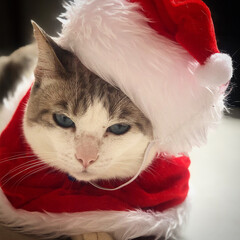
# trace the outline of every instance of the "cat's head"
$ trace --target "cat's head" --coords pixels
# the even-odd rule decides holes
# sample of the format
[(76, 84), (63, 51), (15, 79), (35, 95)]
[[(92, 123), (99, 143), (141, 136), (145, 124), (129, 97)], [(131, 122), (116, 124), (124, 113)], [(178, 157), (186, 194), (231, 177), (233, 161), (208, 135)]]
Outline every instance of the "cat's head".
[[(149, 121), (122, 91), (110, 85), (85, 67), (82, 64), (79, 59), (70, 52), (63, 49), (51, 38), (34, 23), (34, 33), (38, 47), (38, 63), (35, 70), (35, 80), (27, 106), (24, 118), (24, 133), (27, 140), (33, 150), (45, 163), (66, 173), (79, 180), (87, 181), (101, 179), (123, 178), (130, 177), (136, 174), (141, 165), (147, 145), (152, 139), (152, 127)], [(145, 167), (150, 164), (154, 156), (154, 149), (149, 155)]]

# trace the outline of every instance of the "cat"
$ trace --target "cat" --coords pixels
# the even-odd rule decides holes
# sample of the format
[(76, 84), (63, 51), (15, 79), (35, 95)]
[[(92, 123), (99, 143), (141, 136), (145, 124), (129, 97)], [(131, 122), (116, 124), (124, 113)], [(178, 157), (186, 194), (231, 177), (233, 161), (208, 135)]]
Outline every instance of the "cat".
[[(141, 165), (145, 150), (149, 142), (153, 139), (151, 123), (121, 90), (114, 87), (107, 83), (85, 67), (81, 63), (77, 57), (72, 53), (61, 48), (42, 30), (35, 25), (35, 35), (39, 51), (38, 63), (35, 69), (35, 80), (25, 113), (23, 126), (25, 136), (35, 153), (45, 162), (49, 165), (67, 173), (73, 177), (80, 181), (88, 181), (102, 179), (127, 178), (135, 175)], [(151, 155), (145, 167), (150, 164)]]
[[(62, 172), (67, 173), (70, 177), (79, 181), (89, 182), (99, 180), (122, 179), (130, 178), (136, 175), (142, 164), (146, 149), (153, 136), (151, 123), (121, 90), (111, 85), (86, 68), (74, 54), (62, 48), (37, 25), (33, 23), (36, 42), (31, 48), (38, 48), (38, 60), (34, 72), (34, 82), (24, 115), (23, 126), (24, 136), (35, 154), (46, 164)], [(112, 239), (107, 233), (90, 233), (85, 235), (75, 236), (72, 239)], [(143, 170), (150, 166), (156, 152), (153, 147), (144, 163)]]

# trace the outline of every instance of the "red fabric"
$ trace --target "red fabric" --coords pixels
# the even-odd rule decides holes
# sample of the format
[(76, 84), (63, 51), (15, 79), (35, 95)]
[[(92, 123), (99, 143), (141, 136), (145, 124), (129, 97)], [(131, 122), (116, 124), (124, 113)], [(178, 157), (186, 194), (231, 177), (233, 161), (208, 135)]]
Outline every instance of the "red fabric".
[[(29, 97), (29, 91), (23, 99), (17, 109), (12, 119), (7, 127), (0, 136), (0, 184), (3, 191), (10, 202), (15, 208), (41, 212), (45, 211), (57, 213), (66, 212), (78, 212), (100, 210), (132, 210), (137, 209), (161, 211), (177, 205), (184, 201), (188, 193), (189, 167), (190, 161), (188, 157), (181, 157), (166, 159), (159, 157), (155, 159), (149, 171), (145, 171), (132, 183), (119, 190), (113, 191), (100, 190), (85, 182), (72, 181), (68, 178), (67, 174), (61, 173), (49, 167), (46, 169), (31, 175), (37, 168), (22, 167), (29, 161), (41, 162), (36, 156), (26, 157), (33, 154), (29, 146), (24, 139), (22, 128), (22, 121), (25, 104)], [(100, 186), (111, 187), (115, 187), (121, 184), (121, 181), (110, 181), (108, 182), (99, 182)], [(14, 156), (20, 157), (15, 159)]]
[(199, 0), (128, 0), (133, 3), (138, 2), (142, 7), (143, 14), (152, 21), (148, 24), (160, 34), (171, 39), (177, 42), (181, 45), (202, 65), (211, 54), (219, 52), (215, 36), (214, 26), (212, 20), (210, 11), (203, 1)]

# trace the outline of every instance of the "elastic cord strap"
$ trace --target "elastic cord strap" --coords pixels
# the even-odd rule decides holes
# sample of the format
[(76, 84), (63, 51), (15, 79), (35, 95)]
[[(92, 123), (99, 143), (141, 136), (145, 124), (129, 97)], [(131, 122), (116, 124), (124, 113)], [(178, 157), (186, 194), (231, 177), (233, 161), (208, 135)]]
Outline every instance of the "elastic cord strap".
[(134, 181), (141, 173), (142, 171), (148, 156), (151, 149), (153, 145), (154, 144), (159, 140), (152, 140), (154, 141), (150, 141), (145, 151), (144, 157), (141, 165), (138, 171), (130, 180), (115, 188), (108, 188), (102, 187), (98, 185), (97, 184), (90, 181), (90, 184), (99, 189), (109, 191), (114, 191), (122, 188), (128, 185)]

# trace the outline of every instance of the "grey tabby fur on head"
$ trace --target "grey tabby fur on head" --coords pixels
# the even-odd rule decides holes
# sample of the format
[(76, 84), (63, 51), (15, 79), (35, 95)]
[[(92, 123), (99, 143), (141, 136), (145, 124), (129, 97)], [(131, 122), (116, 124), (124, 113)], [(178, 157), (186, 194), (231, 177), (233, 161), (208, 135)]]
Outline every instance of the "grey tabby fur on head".
[[(134, 176), (140, 167), (148, 144), (152, 139), (152, 127), (150, 122), (122, 91), (110, 85), (85, 67), (73, 53), (63, 49), (41, 29), (34, 23), (34, 33), (38, 47), (38, 61), (35, 71), (35, 80), (27, 106), (24, 118), (24, 133), (27, 140), (35, 153), (46, 163), (70, 175), (79, 180), (87, 181), (101, 179), (125, 178)], [(144, 167), (145, 169), (151, 163), (155, 153), (154, 148), (150, 153)]]

